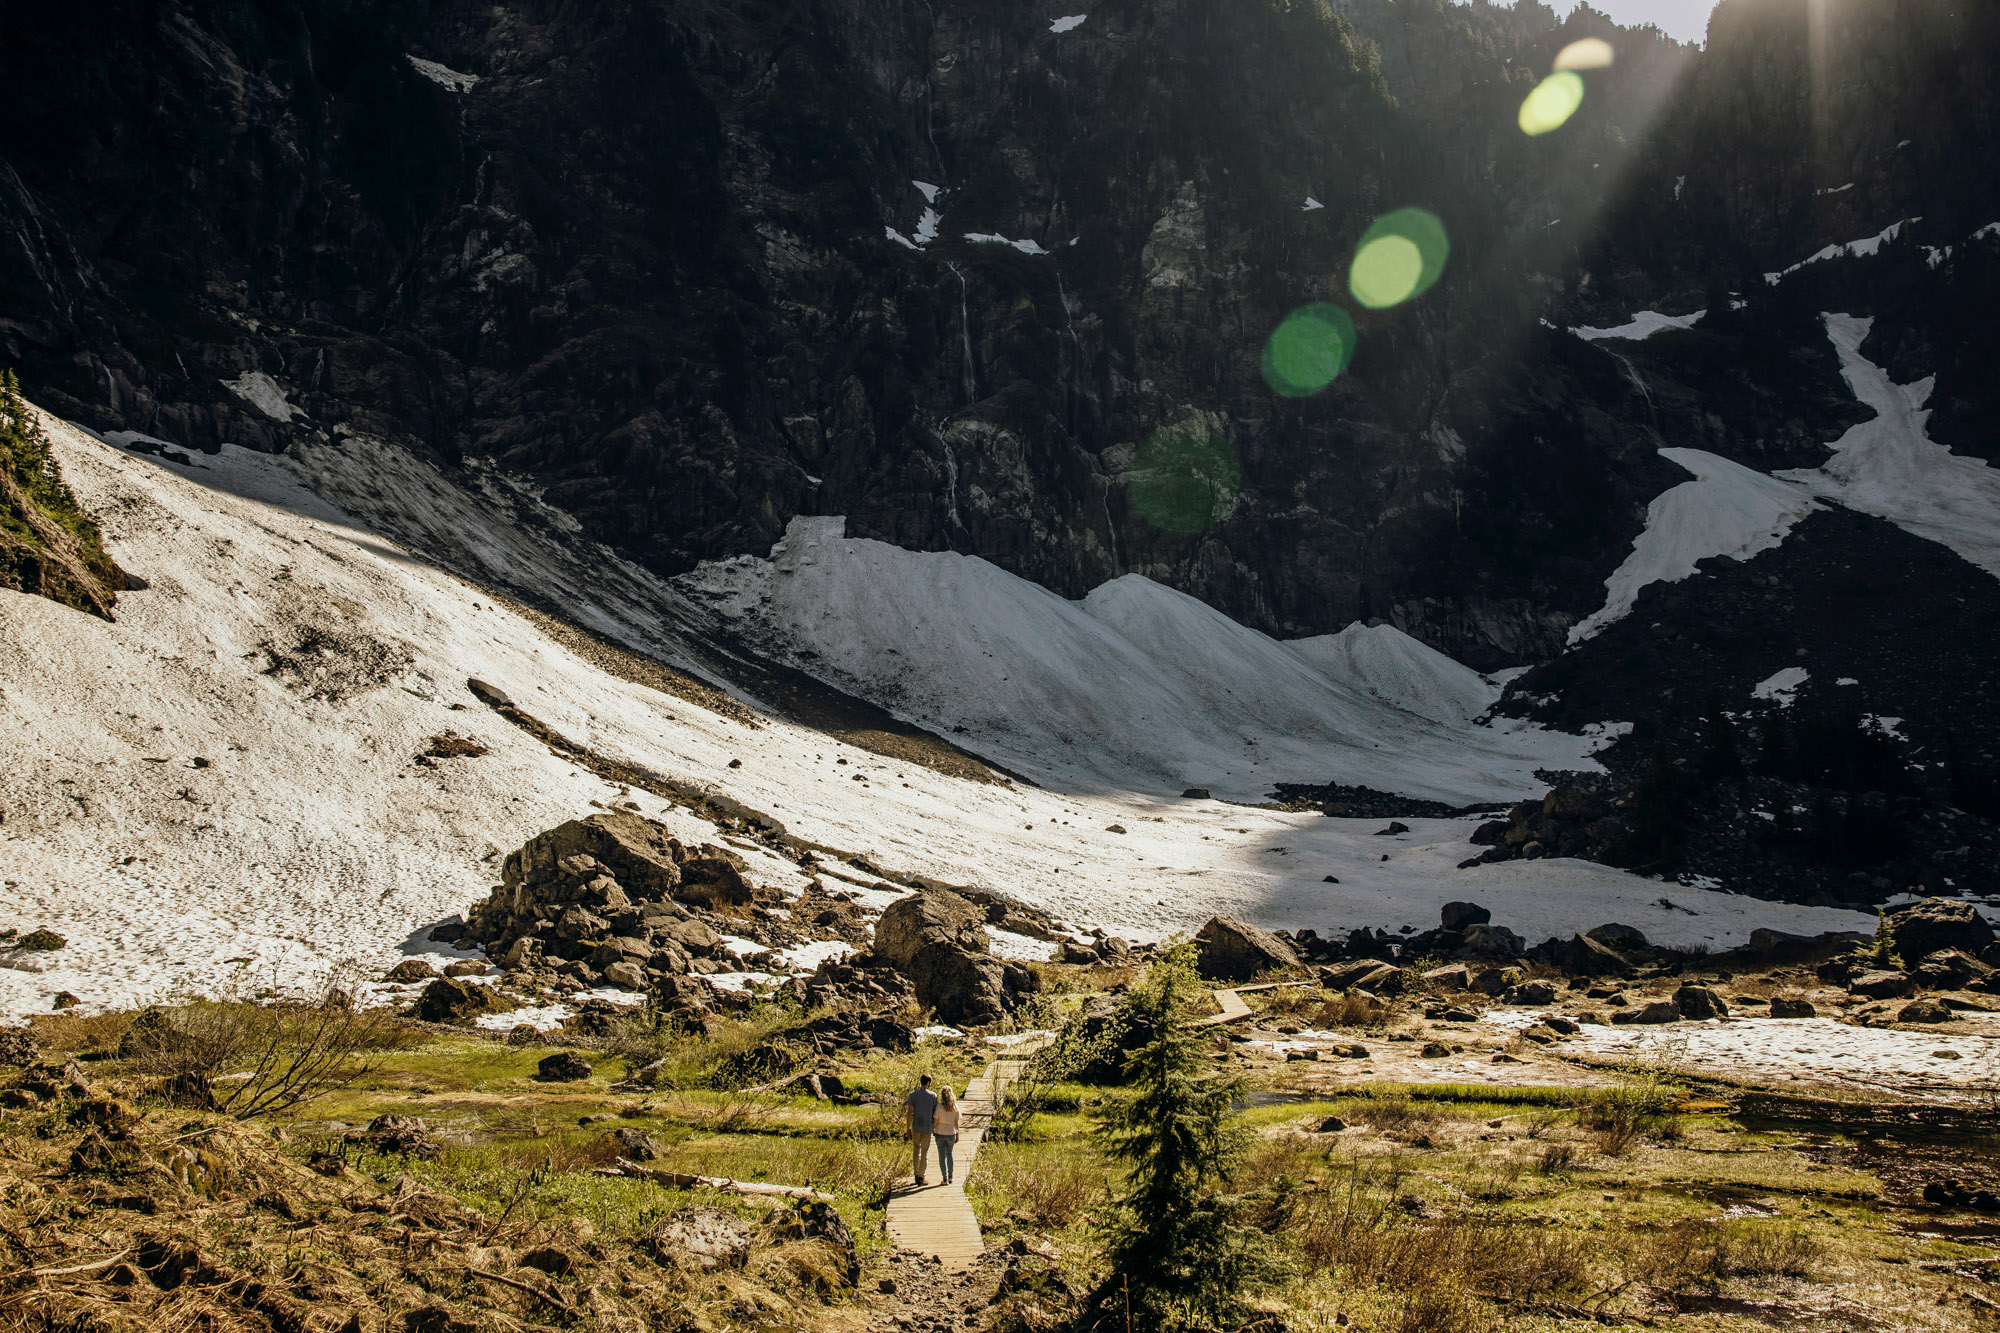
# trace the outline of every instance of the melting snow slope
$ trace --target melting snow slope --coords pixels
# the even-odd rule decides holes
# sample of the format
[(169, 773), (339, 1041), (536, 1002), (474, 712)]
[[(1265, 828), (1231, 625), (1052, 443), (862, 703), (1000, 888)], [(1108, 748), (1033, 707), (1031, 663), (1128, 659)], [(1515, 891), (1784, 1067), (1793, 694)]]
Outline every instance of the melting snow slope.
[(1667, 490), (1650, 502), (1646, 527), (1635, 542), (1633, 551), (1606, 581), (1607, 601), (1599, 611), (1570, 628), (1568, 642), (1573, 645), (1591, 637), (1630, 612), (1641, 589), (1652, 582), (1676, 582), (1694, 575), (1699, 560), (1724, 555), (1740, 559), (1778, 545), (1791, 528), (1817, 506), (1806, 489), (1700, 450), (1669, 447), (1658, 451), (1693, 474), (1694, 479)]
[(1466, 709), (1474, 690), (1448, 661), (1405, 638), (1369, 681), (1342, 673), (1343, 651), (1330, 645), (1290, 646), (1238, 624), (1196, 599), (1132, 574), (1107, 583), (1076, 604), (978, 559), (951, 553), (915, 553), (871, 540), (845, 538), (842, 519), (799, 518), (766, 560), (746, 557), (710, 565), (680, 581), (768, 651), (808, 665), (815, 674), (1049, 785), (1073, 790), (1134, 789), (1169, 793), (1195, 785), (1230, 799), (1261, 800), (1275, 782), (1340, 780), (1458, 804), (1514, 798), (1542, 790), (1536, 768), (1595, 768), (1587, 756), (1604, 739), (1569, 736), (1511, 720), (1472, 726)]
[[(1112, 790), (1090, 795), (965, 783), (775, 721), (756, 730), (600, 671), (480, 591), (365, 526), (302, 484), (315, 471), (423, 537), (422, 513), (440, 514), (432, 540), (562, 586), (586, 575), (581, 549), (554, 546), (554, 524), (508, 525), (534, 505), (517, 491), (467, 493), (420, 461), (369, 447), (280, 459), (233, 448), (184, 464), (130, 455), (51, 420), (56, 456), (122, 565), (148, 582), (121, 597), (115, 625), (30, 596), (0, 590), (0, 911), (18, 929), (47, 925), (70, 939), (42, 973), (0, 969), (0, 1018), (45, 1010), (60, 989), (96, 1008), (235, 984), (293, 986), (342, 961), (375, 968), (417, 952), (428, 926), (484, 896), (503, 853), (550, 825), (629, 798), (476, 704), (464, 682), (477, 675), (577, 742), (772, 812), (796, 834), (894, 868), (1013, 892), (1078, 925), (1155, 938), (1224, 911), (1272, 927), (1432, 924), (1443, 901), (1474, 899), (1530, 937), (1621, 919), (1662, 941), (1727, 945), (1761, 924), (1799, 931), (1868, 928), (1868, 917), (1670, 887), (1587, 863), (1551, 860), (1460, 869), (1470, 821), (1414, 820), (1411, 834), (1375, 838), (1377, 824)], [(649, 611), (647, 579), (611, 561), (574, 605), (623, 629), (679, 615), (664, 599)], [(1043, 593), (1062, 633), (1118, 653), (1116, 632)], [(716, 840), (714, 827), (641, 791), (628, 799), (686, 839)], [(489, 747), (486, 756), (414, 763), (431, 738), (449, 729)], [(795, 893), (805, 882), (796, 867), (742, 843), (753, 876)], [(1349, 632), (1353, 653), (1394, 664), (1408, 649), (1380, 632)], [(1354, 684), (1360, 716), (1413, 724)], [(1020, 615), (1020, 589), (992, 584), (994, 616)], [(1117, 659), (1138, 670), (1151, 661), (1128, 645)], [(1439, 667), (1460, 688), (1462, 712), (1477, 687)], [(1456, 732), (1416, 729), (1433, 749)], [(1205, 634), (1220, 630), (1191, 614), (1179, 622)]]
[(1957, 455), (1928, 439), (1925, 429), (1929, 413), (1925, 406), (1934, 383), (1930, 376), (1907, 385), (1896, 385), (1885, 370), (1863, 357), (1859, 350), (1874, 320), (1829, 312), (1822, 319), (1839, 356), (1843, 375), (1858, 400), (1875, 410), (1877, 417), (1850, 428), (1833, 446), (1833, 456), (1819, 469), (1786, 471), (1775, 474), (1853, 509), (1887, 519), (1915, 535), (1941, 543), (1996, 577), (2000, 577), (2000, 472), (1978, 459)]

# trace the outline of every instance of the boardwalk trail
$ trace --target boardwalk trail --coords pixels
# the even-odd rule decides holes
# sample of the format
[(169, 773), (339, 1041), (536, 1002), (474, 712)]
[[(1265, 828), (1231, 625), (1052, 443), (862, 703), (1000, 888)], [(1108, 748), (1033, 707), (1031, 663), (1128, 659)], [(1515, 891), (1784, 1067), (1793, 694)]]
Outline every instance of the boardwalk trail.
[(886, 1222), (889, 1238), (898, 1248), (936, 1257), (946, 1268), (961, 1269), (970, 1265), (985, 1248), (977, 1221), (963, 1186), (975, 1164), (980, 1143), (1004, 1097), (1007, 1086), (1021, 1075), (1024, 1060), (994, 1061), (982, 1076), (971, 1081), (960, 1099), (962, 1126), (956, 1150), (955, 1177), (951, 1185), (940, 1183), (934, 1149), (929, 1172), (930, 1185), (920, 1188), (905, 1185), (889, 1202)]

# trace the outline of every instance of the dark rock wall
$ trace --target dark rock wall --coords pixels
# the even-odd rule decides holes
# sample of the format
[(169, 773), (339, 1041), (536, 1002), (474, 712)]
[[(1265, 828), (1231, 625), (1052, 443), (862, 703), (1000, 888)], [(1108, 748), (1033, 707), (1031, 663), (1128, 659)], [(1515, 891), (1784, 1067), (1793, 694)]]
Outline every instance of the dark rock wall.
[[(1043, 13), (999, 0), (521, 3), (422, 0), (105, 0), (77, 12), (15, 3), (0, 9), (0, 342), (40, 401), (89, 425), (280, 450), (300, 433), (381, 435), (452, 462), (476, 454), (537, 475), (590, 532), (664, 571), (769, 545), (796, 513), (847, 514), (852, 534), (977, 553), (1069, 596), (1132, 570), (1198, 595), (1246, 623), (1291, 636), (1381, 617), (1481, 667), (1553, 655), (1628, 547), (1650, 497), (1681, 478), (1654, 449), (1690, 443), (1764, 466), (1811, 464), (1856, 412), (1805, 304), (1747, 288), (1742, 275), (1875, 228), (1915, 193), (1951, 193), (1988, 145), (1980, 24), (1882, 0), (1836, 2), (1841, 48), (1868, 47), (1834, 85), (1801, 78), (1803, 0), (1725, 0), (1709, 54), (1533, 4), (1108, 0), (1062, 36)], [(1445, 281), (1415, 304), (1360, 319), (1362, 346), (1348, 374), (1317, 399), (1277, 399), (1258, 374), (1264, 336), (1294, 306), (1343, 295), (1346, 258), (1369, 220), (1405, 203), (1436, 210), (1455, 243)], [(1159, 429), (1195, 421), (1226, 440), (1241, 464), (1242, 494), (1208, 532), (1162, 532), (1132, 502), (1134, 453)], [(1514, 110), (1561, 44), (1589, 32), (1612, 35), (1621, 59), (1562, 133), (1526, 140)], [(1711, 303), (1735, 323), (1635, 347), (1586, 345), (1536, 322), (1614, 321), (1658, 299)], [(1894, 333), (1909, 365), (1940, 368), (1944, 419), (1976, 422), (1987, 391), (1947, 328), (1912, 306)], [(913, 232), (925, 203), (913, 180), (946, 186), (939, 240), (919, 254), (884, 235)], [(251, 370), (273, 376), (297, 412), (276, 421), (225, 386)], [(1807, 204), (1844, 155), (1873, 174), (1832, 206)], [(441, 88), (405, 56), (479, 77), (469, 92)], [(968, 231), (1037, 242), (1046, 255), (963, 240)], [(1907, 168), (1877, 140), (1924, 135)], [(1685, 174), (1687, 209), (1660, 199)]]

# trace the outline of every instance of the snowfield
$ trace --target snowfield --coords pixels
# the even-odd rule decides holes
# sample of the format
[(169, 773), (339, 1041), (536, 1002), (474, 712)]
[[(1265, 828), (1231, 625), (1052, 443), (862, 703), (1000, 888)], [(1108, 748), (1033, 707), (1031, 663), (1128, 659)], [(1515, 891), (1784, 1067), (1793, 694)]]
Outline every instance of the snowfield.
[(840, 518), (797, 518), (768, 559), (748, 557), (712, 564), (678, 582), (760, 648), (1047, 785), (1074, 791), (1149, 790), (1163, 796), (1196, 786), (1229, 800), (1262, 801), (1276, 782), (1338, 780), (1461, 805), (1539, 793), (1535, 769), (1596, 769), (1588, 754), (1610, 736), (1574, 737), (1508, 719), (1476, 727), (1471, 718), (1498, 699), (1498, 688), (1392, 628), (1359, 629), (1289, 645), (1242, 626), (1198, 600), (1133, 574), (1115, 579), (1074, 603), (977, 558), (951, 553), (913, 553), (873, 540), (845, 538)]
[[(1186, 597), (1125, 579), (1076, 606), (966, 557), (904, 554), (811, 526), (778, 557), (709, 571), (719, 589), (802, 629), (869, 680), (897, 682), (911, 700), (967, 709), (974, 748), (1076, 781), (1069, 788), (976, 784), (840, 744), (824, 734), (772, 720), (758, 729), (601, 671), (439, 564), (535, 582), (582, 621), (670, 657), (702, 613), (671, 586), (585, 543), (529, 490), (490, 472), (460, 484), (393, 447), (360, 440), (276, 458), (230, 447), (182, 464), (129, 454), (51, 419), (56, 456), (122, 565), (145, 584), (121, 595), (114, 625), (35, 597), (0, 590), (0, 894), (8, 926), (52, 928), (70, 941), (41, 972), (0, 969), (0, 1017), (43, 1011), (66, 989), (95, 1009), (196, 991), (305, 986), (343, 963), (375, 971), (405, 955), (444, 953), (423, 934), (490, 890), (505, 852), (553, 824), (625, 801), (692, 841), (723, 840), (687, 809), (581, 771), (476, 701), (465, 682), (483, 679), (572, 741), (769, 812), (796, 834), (894, 870), (1008, 890), (1068, 921), (1145, 939), (1192, 928), (1217, 911), (1280, 927), (1430, 926), (1444, 901), (1470, 898), (1531, 939), (1618, 919), (1663, 942), (1727, 946), (1762, 924), (1790, 930), (1867, 929), (1871, 918), (1670, 886), (1578, 861), (1513, 862), (1461, 871), (1471, 820), (1412, 820), (1409, 834), (1375, 837), (1376, 821), (1345, 821), (1169, 795), (1190, 782), (1255, 796), (1268, 780), (1338, 778), (1454, 798), (1532, 790), (1531, 766), (1581, 760), (1586, 739), (1470, 725), (1489, 683), (1388, 632), (1359, 630), (1291, 646), (1253, 635)], [(807, 882), (795, 864), (738, 840), (754, 878), (796, 894)], [(488, 747), (483, 756), (417, 760), (446, 731)]]

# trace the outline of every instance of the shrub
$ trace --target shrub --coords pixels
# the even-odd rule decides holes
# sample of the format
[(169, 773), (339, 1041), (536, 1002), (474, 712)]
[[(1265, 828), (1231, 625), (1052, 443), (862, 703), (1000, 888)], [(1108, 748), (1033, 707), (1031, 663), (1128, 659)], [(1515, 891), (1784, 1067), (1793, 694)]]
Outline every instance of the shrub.
[(1804, 1276), (1819, 1256), (1820, 1245), (1802, 1229), (1755, 1221), (1728, 1222), (1705, 1218), (1676, 1221), (1645, 1238), (1631, 1255), (1635, 1278), (1660, 1293), (1670, 1294), (1715, 1287), (1730, 1277)]
[[(142, 1010), (121, 1040), (118, 1054), (144, 1072), (157, 1075), (178, 1101), (199, 1100), (199, 1090), (206, 1089), (215, 1109), (243, 1120), (287, 1110), (348, 1085), (377, 1067), (371, 1053), (402, 1043), (401, 1030), (387, 1010), (355, 1010), (343, 992), (330, 988), (313, 1000), (264, 1004), (242, 999), (204, 1000)], [(225, 1074), (238, 1076), (217, 1084)]]

